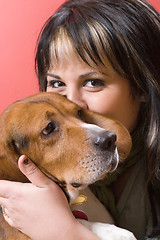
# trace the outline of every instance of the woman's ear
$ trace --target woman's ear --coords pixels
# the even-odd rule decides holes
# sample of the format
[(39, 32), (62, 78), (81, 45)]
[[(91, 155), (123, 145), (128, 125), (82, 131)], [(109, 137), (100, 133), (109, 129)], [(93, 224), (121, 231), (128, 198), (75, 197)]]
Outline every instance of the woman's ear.
[(146, 93), (139, 90), (140, 91), (136, 90), (138, 91), (135, 91), (133, 96), (135, 96), (135, 99), (139, 101), (140, 102), (146, 103), (148, 101), (148, 97)]
[(131, 149), (132, 144), (131, 137), (128, 131), (119, 121), (109, 118), (97, 113), (89, 111), (90, 110), (84, 110), (83, 115), (84, 121), (89, 124), (93, 124), (105, 129), (105, 130), (113, 132), (116, 134), (117, 138), (116, 144), (117, 146), (120, 158), (120, 160), (126, 159)]
[(141, 103), (142, 102), (146, 103), (147, 101), (147, 97), (145, 95), (141, 95), (141, 97), (140, 95), (138, 99)]

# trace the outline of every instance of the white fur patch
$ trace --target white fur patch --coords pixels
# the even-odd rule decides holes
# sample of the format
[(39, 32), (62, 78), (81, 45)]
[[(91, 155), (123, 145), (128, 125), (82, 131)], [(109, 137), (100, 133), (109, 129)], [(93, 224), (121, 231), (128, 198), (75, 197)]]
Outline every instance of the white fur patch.
[(85, 128), (93, 130), (98, 133), (99, 132), (104, 131), (108, 131), (106, 130), (105, 129), (98, 126), (94, 124), (81, 123), (83, 124), (81, 125)]

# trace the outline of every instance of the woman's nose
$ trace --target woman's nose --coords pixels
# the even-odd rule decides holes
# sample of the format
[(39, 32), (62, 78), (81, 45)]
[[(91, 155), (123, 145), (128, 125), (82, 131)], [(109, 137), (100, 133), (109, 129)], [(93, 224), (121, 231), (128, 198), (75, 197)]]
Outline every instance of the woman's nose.
[(85, 109), (86, 109), (88, 108), (87, 103), (83, 98), (83, 97), (80, 91), (76, 90), (71, 90), (73, 91), (68, 91), (68, 94), (67, 92), (66, 96), (69, 100), (73, 102), (79, 106)]

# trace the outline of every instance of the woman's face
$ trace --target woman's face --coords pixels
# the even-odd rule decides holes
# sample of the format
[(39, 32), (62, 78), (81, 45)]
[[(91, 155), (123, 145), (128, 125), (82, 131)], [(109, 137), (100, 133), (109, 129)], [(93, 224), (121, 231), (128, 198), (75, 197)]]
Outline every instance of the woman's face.
[(90, 67), (85, 63), (81, 61), (75, 57), (66, 61), (62, 61), (54, 67), (49, 70), (47, 74), (47, 92), (55, 92), (66, 96), (68, 99), (77, 104), (81, 107), (97, 112), (104, 115), (118, 120), (131, 132), (135, 128), (138, 114), (140, 106), (140, 101), (134, 99), (131, 94), (129, 82), (116, 73), (110, 65), (102, 72), (97, 71), (93, 68)]

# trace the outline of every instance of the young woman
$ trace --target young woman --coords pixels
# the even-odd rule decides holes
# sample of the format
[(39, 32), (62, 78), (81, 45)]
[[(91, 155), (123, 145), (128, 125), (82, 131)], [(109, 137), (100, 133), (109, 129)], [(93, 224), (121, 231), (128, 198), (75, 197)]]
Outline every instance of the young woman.
[[(133, 232), (138, 239), (160, 239), (160, 208), (159, 204), (160, 198), (160, 106), (160, 17), (150, 4), (142, 0), (68, 0), (57, 11), (46, 23), (41, 32), (38, 44), (36, 58), (36, 64), (39, 81), (40, 91), (53, 91), (63, 95), (80, 106), (116, 119), (123, 123), (132, 135), (133, 145), (130, 155), (123, 165), (119, 165), (118, 169), (105, 180), (100, 181), (90, 188), (111, 213), (114, 217), (118, 226), (125, 228)], [(22, 156), (19, 160), (19, 168), (30, 180), (31, 184), (12, 183), (7, 181), (0, 181), (0, 204), (4, 206), (7, 215), (6, 220), (13, 226), (19, 229), (35, 240), (66, 239), (93, 239), (98, 238), (78, 223), (71, 213), (64, 195), (58, 187), (41, 173), (31, 161)]]

